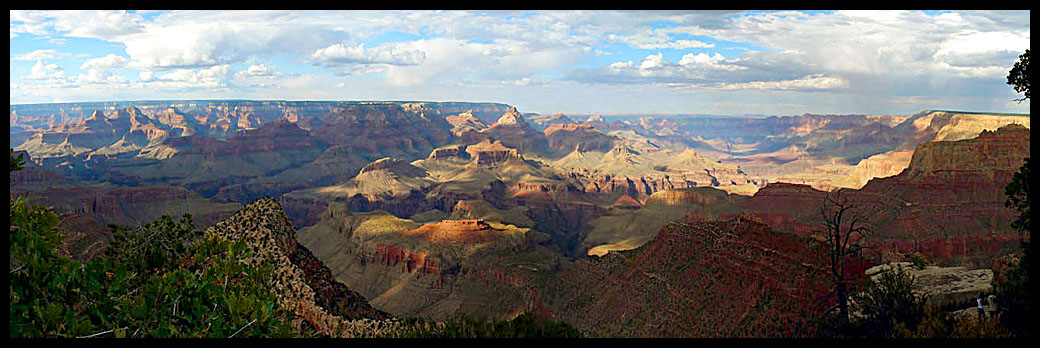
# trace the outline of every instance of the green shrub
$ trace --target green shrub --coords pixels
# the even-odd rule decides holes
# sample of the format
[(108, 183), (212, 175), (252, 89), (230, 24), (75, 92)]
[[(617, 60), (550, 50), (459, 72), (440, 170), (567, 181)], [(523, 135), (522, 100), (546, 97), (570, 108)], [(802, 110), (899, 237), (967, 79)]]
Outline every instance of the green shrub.
[(910, 256), (909, 261), (915, 268), (919, 270), (923, 270), (929, 262), (926, 256), (920, 253), (916, 252)]
[(249, 256), (245, 244), (214, 237), (204, 238), (187, 245), (183, 243), (193, 226), (188, 216), (176, 224), (167, 216), (138, 230), (151, 233), (142, 235), (123, 234), (123, 240), (116, 244), (114, 256), (97, 257), (83, 263), (73, 260), (58, 249), (62, 239), (56, 214), (45, 208), (27, 204), (24, 198), (11, 198), (10, 209), (11, 270), (10, 275), (10, 337), (289, 337), (298, 335), (291, 329), (289, 313), (276, 306), (275, 295), (269, 291), (268, 282), (272, 270), (270, 265), (251, 265), (240, 262)]
[(117, 263), (123, 265), (136, 272), (147, 272), (159, 269), (170, 269), (174, 261), (185, 256), (188, 251), (188, 245), (202, 234), (196, 230), (190, 214), (185, 213), (179, 221), (175, 221), (168, 215), (164, 215), (160, 219), (133, 229), (111, 224), (109, 226), (113, 233), (113, 240), (106, 250), (106, 255)]
[(900, 268), (882, 273), (876, 280), (870, 279), (864, 288), (853, 295), (853, 299), (863, 318), (857, 325), (859, 334), (868, 337), (890, 337), (894, 335), (896, 324), (901, 324), (910, 330), (914, 330), (924, 316), (925, 308), (925, 299), (918, 296), (912, 292), (914, 280), (912, 275)]

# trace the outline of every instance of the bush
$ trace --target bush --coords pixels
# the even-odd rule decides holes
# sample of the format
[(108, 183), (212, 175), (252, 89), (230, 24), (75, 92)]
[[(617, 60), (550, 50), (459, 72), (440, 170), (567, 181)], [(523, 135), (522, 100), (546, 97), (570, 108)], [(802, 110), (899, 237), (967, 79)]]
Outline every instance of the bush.
[(123, 265), (136, 272), (146, 272), (171, 268), (173, 261), (186, 255), (188, 251), (187, 246), (201, 235), (200, 231), (196, 231), (191, 215), (186, 213), (176, 222), (168, 215), (164, 215), (160, 219), (133, 229), (111, 224), (109, 226), (113, 233), (113, 239), (106, 251), (106, 255), (117, 263)]
[(869, 337), (892, 337), (898, 323), (910, 330), (915, 330), (924, 316), (926, 300), (912, 293), (914, 280), (912, 276), (900, 268), (894, 270), (882, 273), (877, 280), (870, 279), (864, 288), (852, 296), (863, 318), (857, 325), (861, 335)]
[(928, 264), (928, 260), (926, 256), (920, 253), (916, 252), (910, 256), (909, 261), (915, 268), (919, 270), (923, 270), (926, 266)]
[(1031, 306), (1031, 291), (1029, 283), (1030, 247), (1030, 242), (1021, 242), (1021, 256), (1016, 265), (1002, 275), (995, 283), (995, 294), (998, 300), (999, 319), (1001, 323), (1012, 331), (1017, 337), (1031, 337), (1030, 326), (1032, 322), (1030, 314)]
[(46, 208), (27, 204), (24, 198), (12, 198), (10, 208), (11, 269), (10, 274), (10, 337), (288, 337), (298, 335), (291, 330), (289, 314), (276, 306), (275, 296), (268, 288), (271, 266), (243, 264), (249, 250), (242, 243), (214, 237), (205, 238), (187, 245), (182, 242), (194, 227), (188, 216), (176, 224), (167, 216), (138, 230), (149, 232), (142, 235), (125, 234), (110, 256), (95, 258), (83, 263), (73, 260), (58, 249), (62, 239), (56, 214)]

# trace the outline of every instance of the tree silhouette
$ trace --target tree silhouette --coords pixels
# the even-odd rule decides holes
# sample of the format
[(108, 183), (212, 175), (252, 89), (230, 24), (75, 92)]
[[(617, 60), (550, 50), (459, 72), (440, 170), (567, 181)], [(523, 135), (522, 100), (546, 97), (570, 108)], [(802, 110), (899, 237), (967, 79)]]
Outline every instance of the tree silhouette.
[(1029, 158), (1026, 158), (1023, 163), (1018, 172), (1013, 175), (1012, 179), (1006, 187), (1005, 192), (1007, 199), (1004, 206), (1017, 210), (1020, 214), (1018, 218), (1012, 223), (1012, 227), (1020, 232), (1020, 240), (1025, 240), (1024, 234), (1030, 230), (1029, 205), (1029, 199), (1028, 195), (1029, 191)]
[(850, 283), (861, 275), (849, 271), (849, 267), (857, 259), (862, 257), (863, 248), (859, 243), (860, 239), (873, 233), (872, 229), (868, 227), (868, 221), (871, 215), (864, 213), (863, 207), (840, 191), (825, 195), (820, 206), (821, 222), (822, 230), (816, 232), (815, 238), (825, 250), (833, 287), (831, 294), (837, 297), (837, 303), (827, 311), (839, 310), (839, 324), (843, 326), (849, 321), (849, 311)]
[(1020, 55), (1019, 61), (1014, 64), (1007, 77), (1007, 84), (1013, 86), (1015, 91), (1019, 93), (1024, 93), (1024, 98), (1014, 100), (1020, 102), (1030, 98), (1030, 93), (1029, 88), (1030, 84), (1029, 79), (1029, 50), (1027, 49), (1024, 54)]

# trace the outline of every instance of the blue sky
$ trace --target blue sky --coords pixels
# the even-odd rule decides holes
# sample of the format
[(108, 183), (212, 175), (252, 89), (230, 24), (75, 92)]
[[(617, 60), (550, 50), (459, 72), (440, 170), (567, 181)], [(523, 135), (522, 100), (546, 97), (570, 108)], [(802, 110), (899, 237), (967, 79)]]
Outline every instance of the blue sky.
[(487, 101), (511, 104), (526, 112), (755, 114), (778, 115), (818, 113), (910, 114), (927, 108), (1029, 113), (1029, 102), (1012, 102), (1019, 97), (1005, 82), (1008, 69), (1029, 45), (1029, 11), (142, 11), (11, 11), (11, 102), (17, 104), (55, 102), (180, 99), (375, 100)]

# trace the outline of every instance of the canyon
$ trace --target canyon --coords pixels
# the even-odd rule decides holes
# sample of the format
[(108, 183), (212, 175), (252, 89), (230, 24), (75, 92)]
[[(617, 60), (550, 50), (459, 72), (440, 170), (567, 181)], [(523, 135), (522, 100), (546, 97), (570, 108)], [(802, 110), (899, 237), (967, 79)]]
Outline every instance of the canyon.
[(389, 318), (423, 317), (442, 321), (456, 314), (508, 320), (526, 312), (566, 321), (591, 336), (803, 336), (812, 332), (804, 318), (790, 313), (816, 313), (821, 309), (810, 305), (826, 282), (819, 277), (819, 256), (805, 246), (820, 227), (820, 205), (825, 196), (845, 195), (871, 214), (872, 234), (863, 240), (881, 263), (900, 262), (913, 252), (925, 255), (939, 267), (989, 268), (995, 258), (1015, 250), (1019, 236), (1010, 226), (1016, 211), (1004, 206), (1004, 188), (1029, 154), (1029, 116), (929, 110), (910, 115), (812, 115), (754, 118), (747, 117), (603, 115), (526, 114), (500, 103), (425, 102), (227, 101), (155, 101), (11, 105), (11, 149), (27, 158), (25, 170), (10, 172), (10, 191), (57, 210), (69, 235), (65, 249), (83, 260), (100, 254), (111, 237), (106, 224), (136, 226), (166, 215), (191, 214), (200, 230), (250, 242), (281, 269), (297, 297), (281, 299), (303, 309), (301, 320), (326, 329), (393, 325)]

